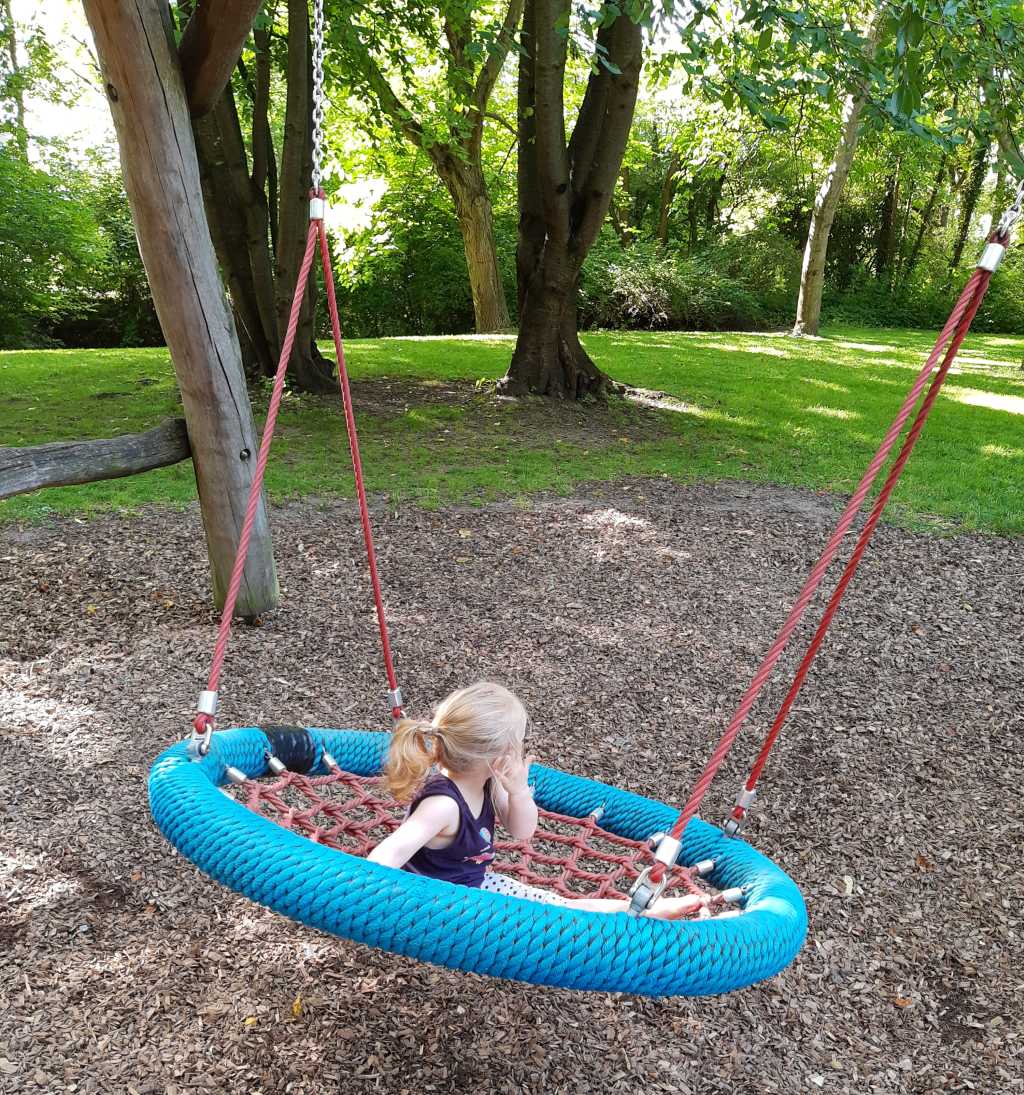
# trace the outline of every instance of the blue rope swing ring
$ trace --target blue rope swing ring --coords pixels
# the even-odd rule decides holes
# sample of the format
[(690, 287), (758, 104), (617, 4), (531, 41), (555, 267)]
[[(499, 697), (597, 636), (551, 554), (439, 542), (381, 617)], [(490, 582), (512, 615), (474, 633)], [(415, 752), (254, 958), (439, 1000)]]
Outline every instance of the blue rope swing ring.
[[(220, 790), (230, 765), (254, 780), (266, 774), (271, 741), (260, 728), (218, 731), (206, 756), (194, 760), (187, 742), (179, 743), (158, 757), (151, 770), (148, 789), (152, 814), (162, 833), (183, 855), (216, 881), (290, 918), (344, 938), (450, 968), (545, 985), (656, 996), (719, 994), (744, 987), (781, 972), (799, 952), (807, 932), (807, 914), (799, 889), (782, 870), (747, 844), (696, 818), (686, 827), (679, 862), (715, 861), (709, 881), (720, 889), (742, 887), (746, 893), (742, 915), (731, 918), (671, 921), (580, 911), (473, 889), (385, 867), (311, 841), (250, 810)], [(603, 805), (602, 828), (628, 839), (641, 840), (671, 827), (677, 812), (667, 805), (603, 784), (537, 765), (531, 771), (539, 807), (581, 819)], [(326, 775), (322, 754), (327, 750), (343, 769), (358, 776), (379, 775), (388, 749), (389, 734), (351, 730), (310, 729), (302, 770)]]

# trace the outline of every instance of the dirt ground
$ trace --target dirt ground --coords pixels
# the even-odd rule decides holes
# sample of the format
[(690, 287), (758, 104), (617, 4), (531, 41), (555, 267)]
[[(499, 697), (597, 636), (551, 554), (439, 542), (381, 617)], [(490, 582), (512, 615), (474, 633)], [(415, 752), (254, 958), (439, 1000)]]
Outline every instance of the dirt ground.
[[(994, 1095), (1024, 1091), (1022, 702), (1024, 542), (978, 537), (939, 538), (882, 527), (772, 761), (750, 839), (789, 870), (807, 897), (812, 931), (802, 956), (775, 980), (719, 999), (654, 1000), (543, 989), (450, 972), (329, 938), (275, 916), (210, 882), (166, 844), (149, 820), (144, 782), (153, 756), (183, 734), (213, 646), (202, 532), (195, 509), (0, 530), (0, 1092), (158, 1093), (481, 1092), (857, 1093), (979, 1092)], [(409, 707), (424, 712), (451, 688), (485, 676), (506, 682), (524, 697), (542, 761), (674, 802), (685, 795), (837, 515), (833, 497), (744, 485), (688, 486), (648, 481), (582, 489), (575, 497), (440, 511), (374, 506), (394, 646)], [(326, 726), (386, 726), (384, 687), (354, 505), (308, 502), (279, 508), (273, 517), (285, 606), (260, 626), (238, 628), (223, 679), (222, 724), (275, 720)], [(704, 816), (722, 817), (786, 683), (775, 683), (712, 792)]]

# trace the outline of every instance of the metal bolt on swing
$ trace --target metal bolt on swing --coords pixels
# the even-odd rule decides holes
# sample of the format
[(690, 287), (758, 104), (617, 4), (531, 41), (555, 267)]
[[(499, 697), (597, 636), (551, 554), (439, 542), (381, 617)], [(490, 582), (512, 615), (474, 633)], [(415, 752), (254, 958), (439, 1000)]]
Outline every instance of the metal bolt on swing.
[(749, 789), (744, 785), (737, 796), (731, 816), (727, 819), (722, 828), (724, 833), (732, 838), (740, 835), (747, 821), (749, 809), (753, 806), (757, 796), (757, 789)]
[(211, 690), (202, 690), (199, 695), (195, 707), (196, 714), (192, 722), (193, 734), (189, 746), (190, 752), (194, 759), (199, 759), (207, 755), (209, 751), (214, 721), (216, 715), (218, 703), (218, 692)]
[(676, 864), (681, 848), (681, 840), (668, 834), (654, 834), (650, 842), (658, 838), (654, 853), (655, 862), (641, 872), (629, 890), (630, 906), (628, 911), (630, 916), (637, 916), (648, 910), (663, 893), (669, 881), (668, 869)]

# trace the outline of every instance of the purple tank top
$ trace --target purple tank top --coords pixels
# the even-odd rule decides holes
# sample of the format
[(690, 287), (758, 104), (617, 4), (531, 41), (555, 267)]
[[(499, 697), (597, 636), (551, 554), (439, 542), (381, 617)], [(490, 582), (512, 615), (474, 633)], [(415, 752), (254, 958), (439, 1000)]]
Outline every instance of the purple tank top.
[(494, 857), (493, 845), (495, 824), (495, 812), (491, 797), (491, 780), (484, 785), (484, 800), (479, 816), (474, 816), (456, 784), (449, 778), (439, 773), (430, 776), (410, 804), (408, 815), (412, 814), (423, 800), (434, 795), (452, 798), (459, 808), (460, 818), (459, 828), (453, 840), (447, 847), (436, 849), (424, 847), (414, 854), (405, 865), (405, 869), (414, 873), (471, 887), (480, 887), (488, 865)]

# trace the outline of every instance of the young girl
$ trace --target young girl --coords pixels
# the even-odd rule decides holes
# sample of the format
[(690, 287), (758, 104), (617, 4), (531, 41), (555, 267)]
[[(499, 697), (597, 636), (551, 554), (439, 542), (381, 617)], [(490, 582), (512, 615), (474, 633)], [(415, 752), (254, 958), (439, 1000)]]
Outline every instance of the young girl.
[[(497, 684), (481, 682), (451, 693), (438, 707), (432, 721), (401, 720), (394, 732), (385, 771), (387, 786), (398, 802), (410, 802), (405, 822), (368, 854), (370, 861), (450, 882), (550, 904), (597, 912), (627, 912), (630, 903), (625, 899), (566, 898), (488, 869), (494, 857), (495, 820), (499, 821), (515, 840), (529, 840), (537, 828), (538, 812), (526, 777), (533, 758), (522, 755), (528, 715), (521, 703), (511, 692)], [(700, 897), (661, 898), (644, 915), (670, 920), (693, 911), (700, 905)]]

